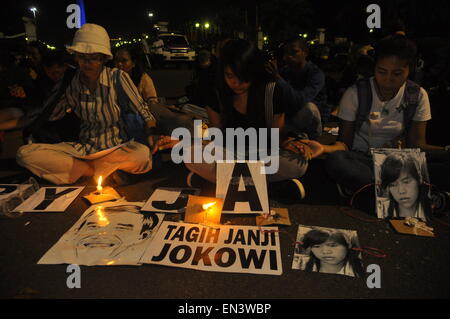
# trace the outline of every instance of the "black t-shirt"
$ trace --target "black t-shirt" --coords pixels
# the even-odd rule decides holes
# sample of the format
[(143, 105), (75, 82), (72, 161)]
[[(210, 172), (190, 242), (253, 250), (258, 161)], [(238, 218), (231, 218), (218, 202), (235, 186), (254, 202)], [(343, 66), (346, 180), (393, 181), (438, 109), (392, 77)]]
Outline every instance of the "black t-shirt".
[[(252, 85), (249, 90), (249, 94), (247, 104), (247, 114), (240, 113), (233, 107), (232, 100), (232, 96), (224, 97), (224, 96), (219, 100), (220, 93), (216, 92), (211, 97), (211, 101), (207, 104), (211, 109), (220, 114), (222, 123), (222, 129), (224, 132), (226, 128), (232, 128), (234, 129), (241, 128), (245, 130), (249, 128), (255, 128), (256, 130), (258, 142), (257, 147), (253, 147), (249, 148), (248, 138), (246, 138), (246, 147), (245, 147), (247, 154), (257, 152), (260, 148), (260, 136), (259, 128), (267, 128), (267, 125), (265, 115), (265, 84), (259, 85)], [(282, 89), (279, 85), (275, 85), (273, 96), (273, 115), (284, 113), (285, 107), (284, 109), (285, 104), (283, 100), (284, 95)], [(266, 143), (267, 149), (271, 144), (271, 135), (268, 131)], [(236, 149), (237, 139), (235, 136), (234, 148)], [(225, 145), (225, 147), (230, 148), (230, 145)], [(225, 139), (223, 143), (227, 144)]]
[[(236, 128), (240, 127), (246, 129), (252, 127), (257, 128), (266, 128), (267, 126), (265, 116), (265, 84), (250, 86), (247, 107), (247, 113), (245, 114), (238, 112), (233, 106), (231, 96), (221, 96), (217, 91), (210, 94), (208, 106), (213, 110), (221, 115), (222, 122), (223, 126), (222, 129), (227, 128)], [(283, 90), (279, 85), (275, 85), (273, 96), (273, 115), (285, 113), (285, 106)]]

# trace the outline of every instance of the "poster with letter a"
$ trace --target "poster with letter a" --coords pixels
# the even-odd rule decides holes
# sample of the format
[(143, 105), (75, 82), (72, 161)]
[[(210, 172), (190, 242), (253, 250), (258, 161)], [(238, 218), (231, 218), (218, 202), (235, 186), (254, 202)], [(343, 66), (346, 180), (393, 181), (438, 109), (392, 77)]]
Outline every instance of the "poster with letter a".
[(278, 227), (232, 226), (225, 226), (211, 227), (195, 224), (164, 221), (141, 259), (141, 263), (155, 264), (176, 267), (187, 268), (205, 271), (263, 274), (268, 275), (282, 275), (282, 265)]
[(216, 197), (224, 200), (222, 213), (237, 214), (256, 214), (269, 213), (269, 208), (266, 179), (266, 175), (261, 173), (264, 163), (261, 161), (236, 161), (234, 162), (217, 162), (217, 172)]

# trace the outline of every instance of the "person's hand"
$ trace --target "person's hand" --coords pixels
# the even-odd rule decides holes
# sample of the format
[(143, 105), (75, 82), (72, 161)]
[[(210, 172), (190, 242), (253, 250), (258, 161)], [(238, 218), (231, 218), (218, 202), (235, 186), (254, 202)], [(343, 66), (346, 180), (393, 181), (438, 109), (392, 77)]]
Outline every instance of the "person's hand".
[(173, 148), (179, 141), (180, 140), (172, 139), (171, 136), (159, 136), (159, 137), (154, 145), (152, 149), (152, 154), (155, 154), (158, 150), (161, 151), (167, 149)]
[(10, 94), (12, 96), (18, 98), (26, 98), (26, 94), (23, 88), (24, 87), (22, 87), (18, 85), (11, 85), (13, 86), (9, 86)]
[(281, 77), (280, 76), (278, 70), (277, 62), (274, 58), (273, 60), (268, 61), (265, 63), (265, 67), (266, 71), (277, 79)]
[(324, 153), (324, 148), (322, 144), (316, 141), (312, 140), (303, 140), (303, 139), (299, 141), (307, 145), (308, 145), (312, 152), (311, 157), (312, 159), (317, 157)]
[(283, 148), (292, 152), (299, 154), (306, 160), (308, 160), (312, 159), (313, 152), (309, 145), (298, 140), (294, 139), (290, 139), (283, 142), (282, 145)]

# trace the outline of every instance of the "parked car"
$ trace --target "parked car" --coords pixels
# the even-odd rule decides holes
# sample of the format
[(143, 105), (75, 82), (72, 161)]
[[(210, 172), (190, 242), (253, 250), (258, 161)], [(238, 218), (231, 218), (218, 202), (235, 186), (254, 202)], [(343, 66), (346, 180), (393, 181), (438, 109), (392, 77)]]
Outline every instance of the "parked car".
[(196, 53), (190, 44), (185, 35), (173, 33), (159, 33), (159, 39), (163, 41), (163, 48), (157, 52), (155, 50), (155, 54), (159, 55), (158, 59), (161, 63), (168, 62), (191, 62), (195, 61)]

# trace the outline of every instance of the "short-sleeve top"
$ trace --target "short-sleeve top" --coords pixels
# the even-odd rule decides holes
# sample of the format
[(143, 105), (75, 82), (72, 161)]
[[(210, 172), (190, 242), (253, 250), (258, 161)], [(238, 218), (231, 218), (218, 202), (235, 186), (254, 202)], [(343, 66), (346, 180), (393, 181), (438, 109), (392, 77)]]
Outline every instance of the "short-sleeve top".
[[(372, 77), (370, 81), (372, 96), (372, 104), (370, 112), (371, 116), (369, 121), (364, 122), (359, 131), (354, 133), (353, 147), (352, 149), (357, 151), (366, 152), (371, 148), (390, 147), (397, 147), (397, 141), (401, 138), (405, 128), (403, 109), (400, 107), (404, 97), (406, 83), (402, 85), (395, 97), (388, 101), (381, 101), (376, 92), (374, 85), (374, 78)], [(343, 120), (352, 122), (355, 121), (358, 107), (358, 97), (356, 85), (353, 85), (346, 90), (341, 99), (339, 106), (338, 117)], [(413, 117), (413, 121), (427, 121), (431, 119), (431, 114), (430, 105), (427, 93), (421, 86), (419, 94), (419, 102), (415, 113)]]
[[(240, 128), (244, 130), (251, 128), (256, 128), (257, 146), (245, 145), (246, 153), (245, 157), (257, 154), (258, 158), (262, 151), (272, 145), (271, 135), (268, 131), (265, 141), (261, 139), (260, 128), (269, 128), (266, 122), (265, 109), (265, 84), (260, 85), (252, 85), (249, 90), (247, 105), (247, 114), (239, 113), (233, 106), (231, 98), (220, 97), (218, 92), (211, 94), (214, 97), (208, 105), (210, 108), (221, 115), (222, 124), (221, 128), (223, 132), (227, 128), (231, 128), (235, 129)], [(276, 84), (274, 88), (273, 97), (273, 115), (284, 114), (283, 88)], [(226, 140), (224, 142), (227, 149), (231, 147)], [(237, 142), (235, 136), (234, 146)]]
[[(246, 129), (252, 127), (257, 128), (266, 128), (267, 126), (265, 115), (265, 84), (263, 85), (250, 86), (247, 105), (247, 113), (245, 114), (239, 112), (233, 107), (231, 97), (229, 98), (222, 96), (217, 91), (211, 92), (208, 106), (213, 110), (221, 115), (223, 121), (223, 125), (222, 129), (227, 128), (241, 128)], [(285, 113), (285, 104), (283, 100), (283, 91), (280, 85), (276, 84), (274, 89), (273, 98), (273, 115)]]

